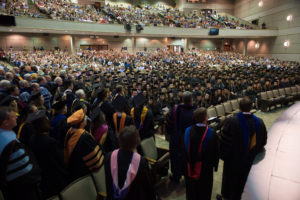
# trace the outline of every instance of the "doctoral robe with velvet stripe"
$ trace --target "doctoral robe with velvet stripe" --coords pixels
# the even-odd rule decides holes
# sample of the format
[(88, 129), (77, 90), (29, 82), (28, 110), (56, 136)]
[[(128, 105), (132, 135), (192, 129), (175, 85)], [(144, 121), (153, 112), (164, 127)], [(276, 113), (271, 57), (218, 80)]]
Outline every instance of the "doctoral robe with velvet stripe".
[[(241, 128), (239, 119), (235, 116), (225, 121), (223, 129), (221, 136), (221, 145), (220, 147), (221, 157), (224, 162), (222, 184), (222, 194), (225, 198), (232, 199), (240, 199), (249, 173), (254, 159), (257, 154), (261, 152), (267, 140), (267, 133), (266, 128), (263, 121), (259, 119), (259, 130), (256, 134), (256, 144), (252, 150), (248, 151), (249, 147), (245, 143), (244, 135)], [(253, 117), (249, 114), (244, 114), (245, 118), (248, 123), (250, 131), (250, 139), (256, 131)]]
[[(153, 187), (153, 180), (150, 174), (149, 170), (148, 163), (145, 158), (141, 157), (141, 158), (137, 174), (131, 185), (126, 197), (122, 200), (156, 200), (155, 193)], [(118, 155), (118, 177), (119, 187), (122, 188), (124, 184), (129, 166), (131, 160), (132, 152), (126, 151), (120, 149)], [(105, 156), (105, 170), (106, 180), (107, 196), (107, 200), (115, 200), (113, 196), (113, 182), (111, 172), (111, 168), (110, 164), (111, 152)]]
[[(211, 136), (210, 136), (202, 150), (202, 168), (200, 176), (198, 180), (193, 179), (187, 176), (187, 170), (185, 175), (186, 181), (186, 200), (210, 200), (212, 191), (213, 181), (213, 170), (217, 171), (218, 167), (219, 157), (219, 141), (218, 137), (214, 131)], [(206, 127), (201, 127), (193, 126), (190, 132), (190, 152), (191, 164), (196, 163), (198, 149)], [(188, 152), (185, 158), (187, 161)]]
[(65, 149), (65, 163), (70, 173), (71, 179), (74, 180), (78, 178), (88, 174), (93, 171), (97, 171), (103, 164), (104, 156), (102, 148), (98, 143), (93, 137), (93, 136), (88, 133), (84, 130), (80, 130), (79, 134), (71, 131), (66, 136)]

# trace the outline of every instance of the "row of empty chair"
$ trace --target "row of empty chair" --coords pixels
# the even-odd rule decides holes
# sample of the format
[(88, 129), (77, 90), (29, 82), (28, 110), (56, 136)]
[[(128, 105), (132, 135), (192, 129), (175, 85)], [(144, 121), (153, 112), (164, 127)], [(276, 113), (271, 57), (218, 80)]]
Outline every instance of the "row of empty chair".
[(293, 103), (297, 100), (300, 100), (300, 86), (298, 85), (295, 86), (283, 88), (275, 89), (268, 91), (264, 92), (260, 92), (259, 95), (261, 98), (261, 104), (260, 109), (265, 112), (272, 109), (272, 108), (276, 108), (278, 106), (288, 105), (289, 103)]

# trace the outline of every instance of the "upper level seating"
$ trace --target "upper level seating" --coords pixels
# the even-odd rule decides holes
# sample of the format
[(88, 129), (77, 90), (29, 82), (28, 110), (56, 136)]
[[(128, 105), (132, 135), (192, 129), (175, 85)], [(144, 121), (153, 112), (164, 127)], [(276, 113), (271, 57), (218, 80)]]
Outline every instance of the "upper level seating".
[(33, 9), (30, 9), (27, 3), (26, 4), (24, 0), (1, 0), (0, 3), (0, 13), (12, 15), (17, 16), (28, 16), (38, 18), (42, 17), (40, 14)]
[[(231, 18), (213, 13), (185, 13), (175, 8), (168, 8), (161, 6), (129, 6), (125, 7), (117, 5), (112, 5), (108, 4), (101, 10), (95, 9), (92, 5), (84, 6), (73, 3), (69, 0), (51, 0), (47, 1), (43, 0), (32, 0), (40, 11), (40, 12), (46, 14), (51, 18), (55, 20), (62, 20), (86, 22), (106, 23), (127, 24), (125, 23), (138, 24), (144, 26), (166, 26), (171, 27), (194, 28), (215, 28), (238, 29), (253, 29), (253, 27), (247, 25), (241, 24), (237, 21)], [(29, 7), (23, 0), (8, 0), (5, 2), (2, 1), (1, 11), (10, 15), (20, 16), (43, 17), (33, 9), (29, 9)]]

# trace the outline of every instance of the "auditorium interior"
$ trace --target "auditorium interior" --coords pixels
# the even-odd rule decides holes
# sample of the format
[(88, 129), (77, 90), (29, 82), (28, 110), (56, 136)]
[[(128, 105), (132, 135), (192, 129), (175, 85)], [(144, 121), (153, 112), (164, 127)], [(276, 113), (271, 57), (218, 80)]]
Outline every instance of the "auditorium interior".
[[(300, 0), (140, 0), (0, 0), (0, 105), (12, 106), (12, 101), (16, 102), (17, 111), (22, 117), (22, 110), (34, 98), (36, 84), (41, 88), (40, 93), (44, 98), (44, 105), (36, 105), (46, 108), (50, 120), (57, 93), (61, 90), (64, 96), (69, 89), (74, 97), (69, 107), (67, 98), (68, 116), (74, 115), (73, 109), (76, 99), (86, 102), (88, 120), (93, 121), (93, 103), (97, 102), (96, 96), (105, 90), (109, 92), (111, 104), (118, 94), (118, 86), (122, 87), (130, 109), (135, 103), (135, 92), (144, 95), (154, 117), (154, 140), (141, 142), (144, 153), (155, 180), (155, 194), (157, 199), (166, 200), (186, 200), (186, 184), (183, 176), (177, 185), (171, 183), (170, 136), (167, 130), (168, 118), (172, 110), (180, 104), (185, 91), (190, 91), (193, 95), (193, 102), (196, 107), (206, 107), (209, 126), (221, 137), (224, 123), (238, 111), (243, 97), (247, 96), (253, 101), (251, 113), (263, 120), (268, 131), (265, 149), (256, 156), (243, 191), (241, 199), (250, 200), (300, 200), (300, 171), (298, 166), (300, 155), (299, 139), (300, 99)], [(91, 173), (70, 182), (60, 191), (44, 199), (63, 200), (106, 199), (105, 173), (104, 169), (99, 173)], [(213, 182), (211, 198), (221, 200), (223, 165), (223, 160), (219, 159), (218, 170), (213, 173)], [(116, 122), (103, 109), (109, 130), (116, 131), (109, 125)], [(10, 103), (4, 102), (2, 92), (11, 97)], [(42, 87), (49, 90), (49, 99), (43, 94)], [(18, 119), (16, 134), (27, 121), (20, 125)], [(73, 81), (74, 89), (68, 88), (69, 81)], [(154, 142), (155, 150), (147, 149), (151, 147), (150, 142)], [(133, 110), (126, 113), (134, 119)], [(48, 87), (41, 86), (43, 81), (47, 81)], [(9, 80), (9, 85), (5, 85), (4, 80)], [(1, 192), (0, 200), (5, 199)], [(27, 86), (32, 92), (26, 91)], [(83, 90), (84, 95), (79, 98)]]

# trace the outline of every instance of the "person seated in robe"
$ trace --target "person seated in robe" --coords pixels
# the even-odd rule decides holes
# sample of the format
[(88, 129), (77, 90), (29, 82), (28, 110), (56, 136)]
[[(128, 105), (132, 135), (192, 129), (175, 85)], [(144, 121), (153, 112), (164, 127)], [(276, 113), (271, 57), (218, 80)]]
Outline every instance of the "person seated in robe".
[(186, 153), (187, 169), (185, 177), (186, 183), (186, 200), (197, 200), (201, 199), (206, 200), (210, 200), (212, 191), (213, 181), (213, 170), (217, 171), (219, 159), (219, 142), (218, 137), (215, 132), (207, 124), (208, 118), (206, 109), (203, 107), (196, 109), (193, 113), (193, 119), (196, 124), (191, 126), (186, 129), (184, 137), (185, 149)]
[(104, 158), (102, 147), (98, 143), (91, 134), (84, 129), (86, 125), (87, 121), (87, 117), (84, 112), (83, 109), (79, 109), (79, 110), (72, 114), (67, 120), (68, 124), (71, 124), (71, 128), (68, 131), (65, 139), (64, 150), (64, 161), (66, 166), (70, 173), (72, 181), (76, 179), (97, 170), (102, 166)]
[(120, 199), (125, 200), (154, 200), (156, 199), (151, 178), (149, 172), (148, 164), (145, 158), (144, 158), (139, 154), (135, 152), (136, 148), (140, 143), (140, 137), (138, 132), (135, 126), (131, 125), (124, 128), (120, 133), (118, 139), (120, 148), (115, 150), (107, 155), (105, 159), (106, 189), (107, 187), (107, 200), (116, 200)]

